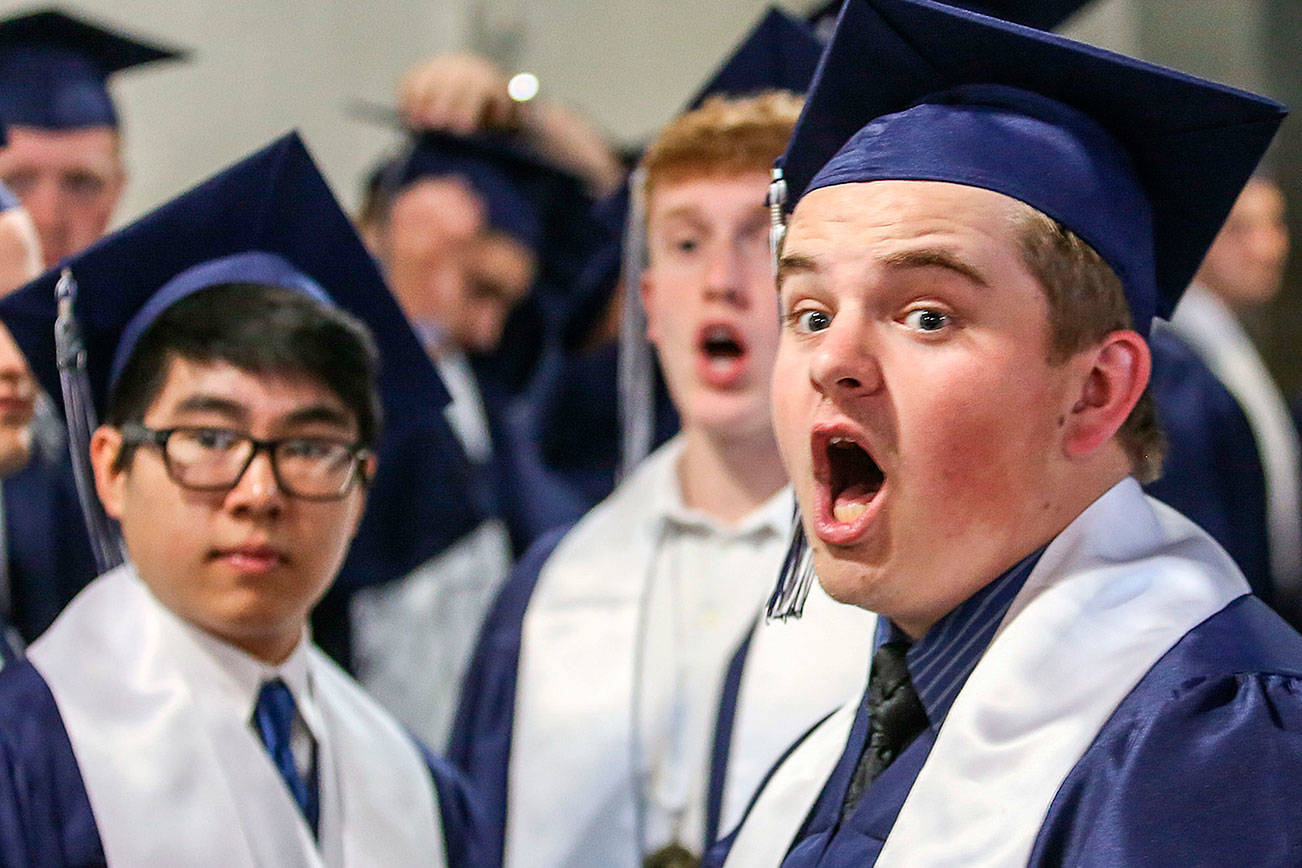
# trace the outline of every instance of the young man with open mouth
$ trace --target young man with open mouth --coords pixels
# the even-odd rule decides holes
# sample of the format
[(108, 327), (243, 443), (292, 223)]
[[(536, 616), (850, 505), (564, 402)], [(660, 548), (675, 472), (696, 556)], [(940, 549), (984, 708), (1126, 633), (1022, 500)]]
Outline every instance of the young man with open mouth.
[[(1197, 526), (1140, 491), (1162, 459), (1146, 389), (1151, 365), (1146, 338), (1154, 315), (1167, 317), (1284, 114), (1277, 103), (929, 0), (848, 0), (784, 160), (773, 194), (790, 217), (778, 252), (782, 330), (773, 379), (775, 424), (821, 584), (834, 598), (879, 613), (875, 650), (865, 694), (819, 726), (776, 768), (736, 835), (712, 855), (734, 866), (1293, 864), (1302, 850), (1302, 811), (1293, 792), (1302, 769), (1302, 640), (1253, 595), (1232, 560)], [(797, 613), (801, 581), (783, 582), (777, 614)]]

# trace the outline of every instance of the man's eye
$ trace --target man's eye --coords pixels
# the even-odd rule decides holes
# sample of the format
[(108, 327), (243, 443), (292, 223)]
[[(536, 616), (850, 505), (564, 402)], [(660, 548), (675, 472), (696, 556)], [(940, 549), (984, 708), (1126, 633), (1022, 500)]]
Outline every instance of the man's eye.
[(808, 333), (818, 332), (830, 327), (831, 317), (827, 312), (819, 310), (806, 310), (794, 311), (789, 318), (797, 331)]
[(88, 173), (73, 173), (64, 177), (62, 183), (65, 190), (68, 194), (79, 197), (91, 197), (99, 195), (105, 187), (104, 179), (96, 175)]
[(18, 172), (6, 177), (2, 179), (5, 186), (16, 195), (21, 196), (28, 194), (36, 186), (37, 178), (36, 174), (31, 172)]
[(950, 324), (950, 319), (948, 315), (934, 309), (924, 308), (909, 311), (903, 320), (908, 327), (921, 332), (933, 332), (938, 331)]
[(336, 456), (340, 451), (346, 451), (346, 447), (334, 441), (314, 438), (303, 438), (284, 441), (280, 448), (284, 457), (312, 460), (320, 460)]
[(671, 245), (674, 250), (681, 253), (690, 253), (696, 251), (699, 247), (699, 241), (694, 238), (681, 238), (672, 241)]
[(179, 430), (175, 436), (179, 436), (196, 446), (206, 450), (217, 451), (224, 451), (232, 449), (243, 437), (237, 432), (225, 429), (209, 428), (199, 428), (188, 430)]

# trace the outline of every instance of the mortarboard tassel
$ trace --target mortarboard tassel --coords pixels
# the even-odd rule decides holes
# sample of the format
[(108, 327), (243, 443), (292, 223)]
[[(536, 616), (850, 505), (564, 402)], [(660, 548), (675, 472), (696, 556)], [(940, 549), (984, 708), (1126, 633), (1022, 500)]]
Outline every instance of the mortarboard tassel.
[(785, 620), (789, 618), (800, 618), (815, 576), (812, 553), (804, 533), (798, 505), (794, 510), (792, 537), (776, 586), (768, 602), (765, 616), (769, 620)]
[[(776, 586), (768, 602), (766, 616), (769, 620), (801, 617), (805, 603), (815, 577), (811, 552), (804, 533), (798, 505), (794, 510), (792, 536)], [(768, 200), (771, 220), (770, 243), (774, 275), (776, 272), (786, 228), (782, 213), (787, 191), (782, 168), (773, 168)]]
[(647, 322), (640, 295), (641, 278), (646, 264), (646, 222), (644, 188), (645, 170), (639, 168), (630, 175), (630, 205), (624, 240), (621, 282), (624, 294), (617, 373), (619, 408), (621, 427), (621, 461), (618, 479), (625, 479), (650, 451), (654, 432), (654, 409), (655, 395), (653, 354), (647, 335)]
[(55, 331), (57, 362), (69, 434), (69, 447), (79, 499), (86, 522), (98, 571), (102, 574), (120, 565), (124, 560), (120, 535), (115, 525), (105, 512), (95, 493), (92, 471), (89, 460), (89, 439), (97, 424), (89, 380), (86, 369), (86, 350), (80, 327), (72, 310), (78, 286), (66, 267), (62, 272), (55, 289), (57, 312)]

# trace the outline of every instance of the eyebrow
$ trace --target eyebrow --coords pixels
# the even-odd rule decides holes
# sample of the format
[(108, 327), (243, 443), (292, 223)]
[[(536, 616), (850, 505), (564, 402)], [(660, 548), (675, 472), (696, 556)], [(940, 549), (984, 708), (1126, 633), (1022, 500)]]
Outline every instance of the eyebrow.
[(819, 268), (817, 262), (811, 257), (794, 254), (784, 255), (779, 259), (776, 278), (777, 287), (780, 292), (783, 283), (790, 275), (813, 272)]
[[(200, 393), (187, 398), (180, 402), (175, 409), (175, 413), (212, 413), (223, 416), (235, 423), (246, 423), (250, 414), (245, 406), (236, 401), (218, 396)], [(293, 426), (317, 423), (331, 424), (343, 428), (349, 428), (354, 421), (351, 414), (328, 404), (313, 404), (293, 411), (280, 422), (286, 426)]]
[(233, 421), (245, 421), (248, 417), (248, 411), (243, 405), (235, 401), (218, 396), (200, 393), (186, 398), (176, 406), (175, 413), (199, 413), (204, 412), (213, 413), (227, 417)]
[(342, 428), (349, 428), (354, 420), (352, 414), (327, 404), (314, 404), (291, 413), (283, 420), (283, 424), (290, 426), (317, 423), (323, 423), (335, 425)]
[(948, 249), (931, 247), (903, 251), (886, 256), (884, 262), (889, 268), (896, 269), (927, 268), (943, 268), (963, 276), (978, 286), (988, 287), (988, 283), (978, 270)]

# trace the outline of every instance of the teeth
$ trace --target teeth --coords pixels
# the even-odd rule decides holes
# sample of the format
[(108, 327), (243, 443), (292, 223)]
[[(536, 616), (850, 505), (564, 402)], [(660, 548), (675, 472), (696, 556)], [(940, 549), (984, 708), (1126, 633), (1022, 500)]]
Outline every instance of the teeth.
[(834, 505), (833, 512), (834, 517), (838, 522), (845, 523), (851, 523), (858, 519), (867, 510), (867, 504), (859, 501), (851, 501), (847, 502), (839, 502)]
[(839, 446), (852, 443), (852, 441), (848, 438), (840, 436), (835, 436), (830, 440), (830, 445), (835, 446)]

